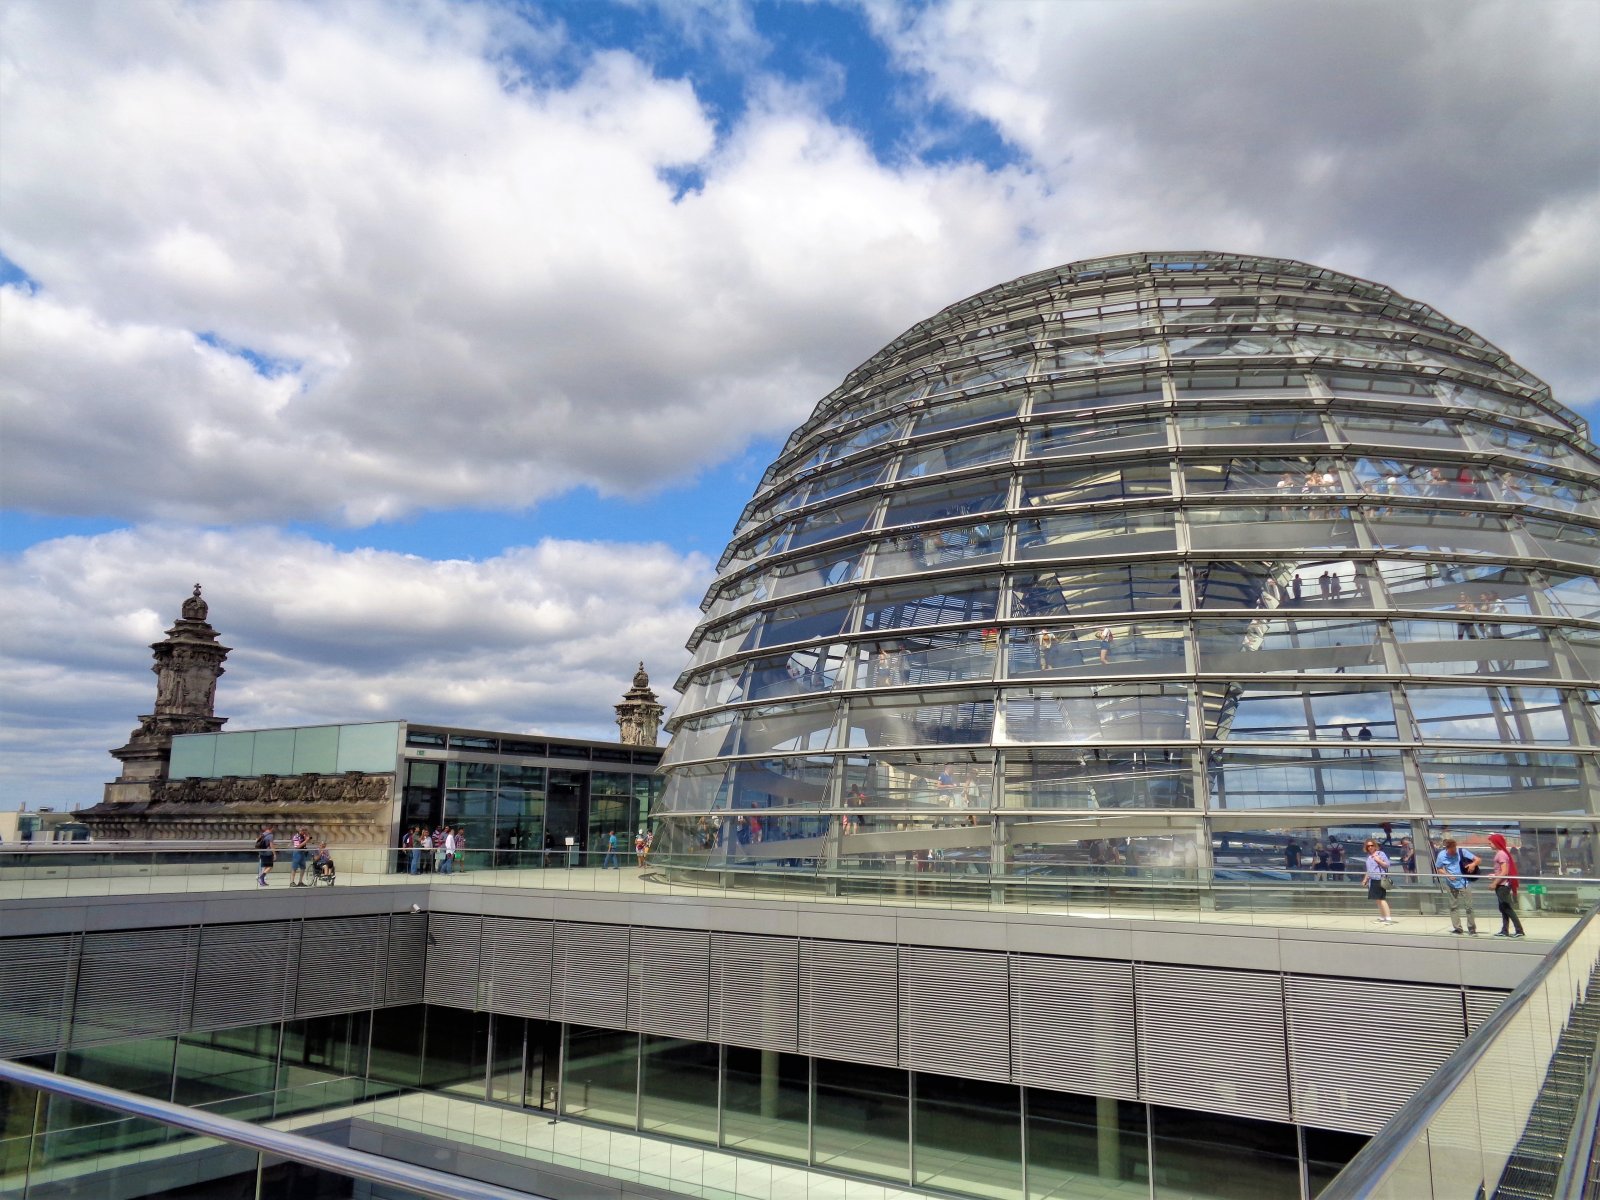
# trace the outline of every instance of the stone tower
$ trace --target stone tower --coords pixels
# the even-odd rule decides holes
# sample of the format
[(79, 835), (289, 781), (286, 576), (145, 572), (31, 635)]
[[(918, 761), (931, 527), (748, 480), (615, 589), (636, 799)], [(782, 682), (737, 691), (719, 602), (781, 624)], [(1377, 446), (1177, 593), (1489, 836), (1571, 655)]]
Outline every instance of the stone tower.
[(154, 713), (142, 715), (127, 744), (109, 752), (123, 764), (120, 777), (106, 785), (103, 804), (87, 812), (103, 812), (108, 805), (151, 802), (157, 785), (167, 778), (173, 735), (218, 732), (227, 720), (213, 715), (217, 679), (224, 673), (222, 664), (231, 649), (219, 643), (217, 631), (207, 622), (208, 608), (198, 583), (183, 603), (180, 617), (166, 633), (165, 639), (151, 646), (158, 683)]
[(623, 702), (615, 706), (616, 720), (620, 730), (620, 740), (625, 744), (641, 746), (656, 746), (664, 708), (649, 685), (649, 678), (641, 661), (632, 682), (632, 688), (625, 693)]

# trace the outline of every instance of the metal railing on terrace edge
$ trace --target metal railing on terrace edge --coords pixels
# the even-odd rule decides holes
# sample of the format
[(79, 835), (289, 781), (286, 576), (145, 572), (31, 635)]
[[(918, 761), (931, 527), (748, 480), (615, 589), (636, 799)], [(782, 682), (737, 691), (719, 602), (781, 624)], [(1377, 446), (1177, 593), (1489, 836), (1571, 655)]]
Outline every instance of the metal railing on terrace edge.
[[(0, 1193), (21, 1200), (102, 1200), (107, 1196), (159, 1196), (203, 1186), (259, 1200), (340, 1193), (324, 1190), (331, 1180), (358, 1180), (381, 1187), (392, 1200), (528, 1200), (528, 1195), (393, 1159), (72, 1078), (0, 1058), (0, 1093), (8, 1119), (0, 1133)], [(71, 1101), (74, 1123), (61, 1129), (48, 1127), (46, 1098)]]
[[(334, 877), (320, 879), (308, 865), (305, 888), (436, 882), (622, 895), (725, 896), (792, 901), (840, 901), (855, 904), (1296, 926), (1365, 927), (1403, 932), (1449, 934), (1450, 923), (1444, 885), (1435, 875), (1393, 872), (1389, 900), (1397, 924), (1379, 927), (1358, 866), (1341, 873), (1242, 866), (1205, 870), (1164, 866), (1029, 863), (1005, 873), (991, 872), (986, 861), (886, 853), (869, 862), (830, 867), (820, 859), (733, 861), (712, 865), (699, 858), (676, 860), (653, 854), (641, 864), (633, 852), (472, 850), (447, 865), (442, 855), (420, 851), (414, 874), (409, 850), (343, 845), (330, 848)], [(260, 889), (256, 851), (237, 845), (120, 848), (108, 843), (48, 843), (37, 847), (0, 846), (0, 899)], [(1565, 876), (1523, 876), (1519, 914), (1531, 940), (1555, 942), (1600, 895), (1600, 878)], [(1494, 896), (1480, 879), (1470, 885), (1479, 932), (1488, 937), (1499, 924)], [(284, 850), (267, 876), (269, 889), (286, 889), (292, 880), (292, 855)]]
[(1472, 1034), (1321, 1193), (1320, 1200), (1470, 1200), (1488, 1196), (1502, 1200), (1579, 1200), (1591, 1167), (1597, 1099), (1596, 1037), (1600, 1024), (1600, 909), (1591, 908), (1500, 1007)]

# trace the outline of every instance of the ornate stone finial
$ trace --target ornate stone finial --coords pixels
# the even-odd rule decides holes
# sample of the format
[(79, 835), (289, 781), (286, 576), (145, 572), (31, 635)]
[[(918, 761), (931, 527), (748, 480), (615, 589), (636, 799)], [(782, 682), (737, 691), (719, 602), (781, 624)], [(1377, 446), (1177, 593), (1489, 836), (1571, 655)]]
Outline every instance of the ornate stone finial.
[(632, 682), (632, 688), (625, 693), (623, 702), (615, 707), (617, 721), (620, 731), (620, 740), (627, 745), (656, 746), (664, 706), (660, 704), (654, 692), (649, 687), (649, 678), (641, 661)]
[(193, 594), (182, 603), (182, 619), (192, 621), (206, 621), (208, 614), (208, 606), (201, 596), (201, 584), (195, 583), (193, 589)]

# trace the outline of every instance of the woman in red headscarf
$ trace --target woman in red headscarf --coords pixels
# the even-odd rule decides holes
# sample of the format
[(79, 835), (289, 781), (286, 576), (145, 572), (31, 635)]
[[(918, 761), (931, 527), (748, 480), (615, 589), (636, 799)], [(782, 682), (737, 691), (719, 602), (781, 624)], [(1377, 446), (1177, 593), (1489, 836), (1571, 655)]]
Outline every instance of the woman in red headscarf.
[(1515, 903), (1519, 886), (1517, 867), (1503, 835), (1497, 832), (1489, 835), (1489, 841), (1494, 848), (1493, 872), (1491, 882), (1502, 920), (1502, 928), (1496, 937), (1524, 938), (1524, 930), (1515, 910)]

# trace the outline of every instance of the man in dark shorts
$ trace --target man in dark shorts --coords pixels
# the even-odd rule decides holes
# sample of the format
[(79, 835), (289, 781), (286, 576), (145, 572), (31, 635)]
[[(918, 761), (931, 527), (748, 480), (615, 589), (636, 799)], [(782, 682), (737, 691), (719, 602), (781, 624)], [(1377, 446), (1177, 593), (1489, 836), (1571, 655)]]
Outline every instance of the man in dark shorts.
[(271, 870), (275, 861), (273, 828), (269, 825), (263, 824), (260, 834), (256, 840), (255, 847), (258, 854), (258, 886), (268, 886), (266, 876)]

